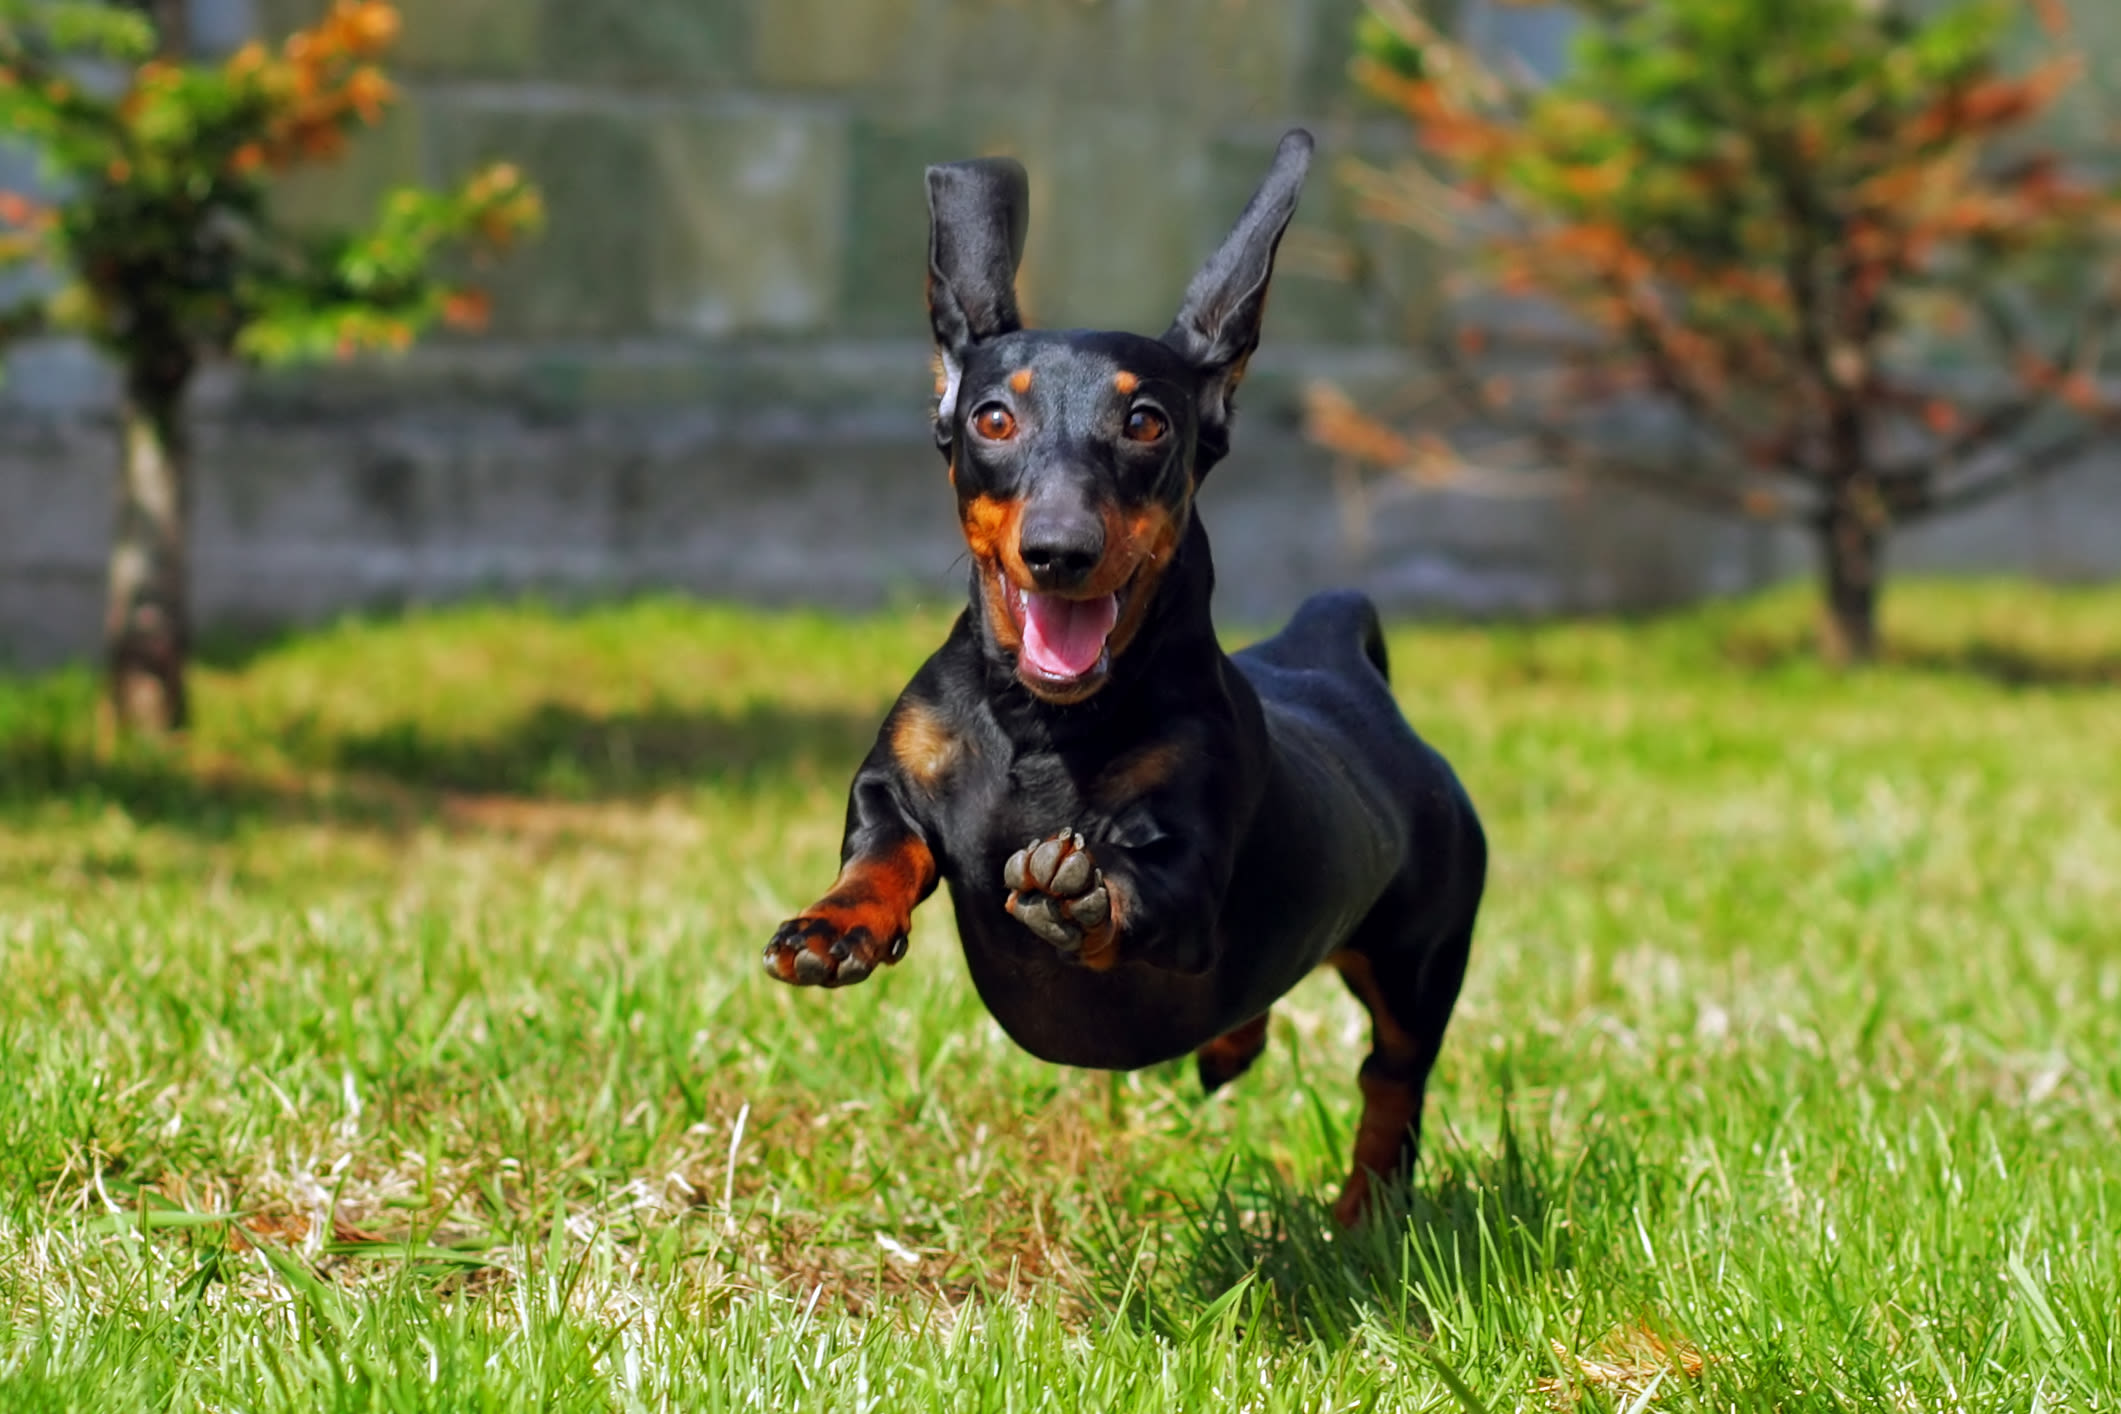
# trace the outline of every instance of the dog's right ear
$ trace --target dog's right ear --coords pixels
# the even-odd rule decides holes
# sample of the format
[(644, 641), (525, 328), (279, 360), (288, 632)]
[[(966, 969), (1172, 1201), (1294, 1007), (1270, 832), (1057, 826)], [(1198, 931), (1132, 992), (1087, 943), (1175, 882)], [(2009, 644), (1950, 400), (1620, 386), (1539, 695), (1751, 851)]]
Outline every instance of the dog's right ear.
[(1028, 180), (1023, 166), (1010, 158), (991, 158), (928, 167), (926, 172), (931, 223), (927, 300), (943, 376), (935, 422), (939, 442), (949, 441), (959, 382), (967, 356), (976, 343), (1021, 328), (1014, 283), (1025, 240), (1028, 215)]

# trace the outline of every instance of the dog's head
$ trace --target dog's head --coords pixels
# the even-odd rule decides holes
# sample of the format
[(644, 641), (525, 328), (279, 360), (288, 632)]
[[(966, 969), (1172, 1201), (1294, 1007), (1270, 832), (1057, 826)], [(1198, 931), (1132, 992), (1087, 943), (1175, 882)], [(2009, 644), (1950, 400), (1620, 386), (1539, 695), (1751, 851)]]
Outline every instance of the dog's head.
[(1084, 700), (1104, 685), (1140, 628), (1190, 520), (1192, 495), (1202, 476), (1227, 452), (1233, 396), (1258, 341), (1275, 252), (1296, 205), (1313, 147), (1308, 133), (1285, 135), (1262, 184), (1225, 242), (1192, 280), (1176, 319), (1159, 340), (1118, 332), (1025, 330), (1018, 315), (1013, 281), (1025, 238), (1028, 200), (1025, 172), (1015, 161), (994, 158), (928, 169), (931, 234), (928, 302), (940, 360), (935, 436), (949, 463), (966, 540), (974, 559), (989, 651), (1012, 658), (1017, 677), (1034, 695), (1057, 704)]

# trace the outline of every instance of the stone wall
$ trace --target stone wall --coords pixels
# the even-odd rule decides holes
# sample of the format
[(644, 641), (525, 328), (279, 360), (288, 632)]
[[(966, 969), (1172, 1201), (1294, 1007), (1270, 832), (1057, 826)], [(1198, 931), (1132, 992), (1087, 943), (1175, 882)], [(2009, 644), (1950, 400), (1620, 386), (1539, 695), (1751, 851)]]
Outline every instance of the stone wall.
[[(1359, 224), (1334, 161), (1391, 145), (1397, 129), (1349, 102), (1343, 68), (1358, 0), (404, 0), (403, 105), (332, 172), (302, 177), (283, 196), (290, 218), (318, 225), (361, 219), (392, 184), (447, 181), (495, 157), (519, 161), (546, 190), (552, 221), (544, 238), (495, 274), (495, 326), (485, 339), (441, 338), (404, 360), (268, 376), (217, 370), (201, 390), (196, 582), (209, 623), (279, 623), (372, 606), (529, 588), (585, 595), (664, 585), (783, 603), (955, 597), (961, 573), (944, 484), (926, 433), (924, 164), (994, 151), (1020, 155), (1034, 177), (1023, 303), (1039, 323), (1162, 329), (1193, 269), (1229, 225), (1286, 125), (1311, 125), (1324, 152), (1285, 256), (1232, 457), (1202, 500), (1219, 547), (1225, 613), (1256, 621), (1324, 582), (1359, 582), (1402, 610), (1552, 612), (1637, 607), (1752, 586), (1800, 566), (1802, 549), (1757, 529), (1712, 525), (1620, 499), (1587, 504), (1345, 485), (1294, 433), (1297, 390), (1316, 375), (1382, 390), (1403, 373), (1395, 319), (1429, 281), (1429, 252)], [(55, 343), (18, 352), (0, 400), (0, 655), (40, 662), (93, 645), (114, 453), (107, 374), (81, 349)], [(2121, 570), (2121, 490), (2090, 472), (2019, 503), (1911, 540), (1902, 562), (2092, 575)], [(194, 0), (202, 48), (278, 33), (317, 12), (321, 0)], [(1537, 19), (1500, 9), (1473, 18), (1493, 43)], [(2109, 0), (2079, 6), (2121, 42)]]

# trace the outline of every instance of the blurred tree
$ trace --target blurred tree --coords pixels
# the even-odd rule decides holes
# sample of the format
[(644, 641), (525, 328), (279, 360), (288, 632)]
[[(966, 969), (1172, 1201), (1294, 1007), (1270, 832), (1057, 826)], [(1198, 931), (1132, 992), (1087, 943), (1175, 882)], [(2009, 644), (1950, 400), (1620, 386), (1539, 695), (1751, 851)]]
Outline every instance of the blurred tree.
[(0, 309), (0, 340), (48, 331), (77, 331), (110, 353), (122, 371), (122, 477), (105, 627), (110, 703), (120, 730), (167, 731), (185, 726), (188, 637), (186, 530), (190, 475), (185, 394), (202, 360), (225, 353), (271, 362), (407, 347), (417, 332), (441, 319), (473, 325), (484, 320), (485, 298), (443, 270), (447, 250), (497, 251), (540, 219), (536, 194), (512, 167), (488, 168), (448, 195), (405, 189), (389, 195), (372, 230), (323, 236), (292, 233), (273, 222), (267, 195), (275, 174), (341, 153), (350, 131), (377, 120), (394, 91), (373, 61), (395, 41), (398, 13), (382, 0), (339, 0), (315, 27), (292, 35), (276, 53), (255, 42), (216, 66), (186, 62), (184, 0), (0, 0), (0, 130), (38, 149), (56, 193), (47, 201), (0, 191), (0, 265), (32, 269)]
[[(1974, 506), (2052, 474), (2111, 433), (2118, 409), (2095, 380), (2116, 309), (2121, 200), (2041, 141), (2035, 124), (2079, 74), (2083, 60), (2066, 52), (2014, 73), (2023, 7), (2000, 0), (1913, 5), (1886, 0), (1579, 0), (1583, 26), (1569, 71), (1549, 85), (1506, 82), (1394, 0), (1373, 0), (1360, 32), (1359, 81), (1403, 111), (1444, 181), (1417, 167), (1355, 173), (1369, 213), (1472, 244), (1479, 257), (1426, 325), (1442, 392), (1574, 485), (1632, 485), (1700, 509), (1798, 523), (1816, 537), (1825, 587), (1824, 648), (1839, 661), (1874, 657), (1883, 545), (1894, 526)], [(1467, 468), (1457, 451), (1321, 388), (1309, 408), (1312, 435), (1345, 454), (1439, 479)], [(2034, 5), (2055, 51), (2067, 35), (2058, 0)]]

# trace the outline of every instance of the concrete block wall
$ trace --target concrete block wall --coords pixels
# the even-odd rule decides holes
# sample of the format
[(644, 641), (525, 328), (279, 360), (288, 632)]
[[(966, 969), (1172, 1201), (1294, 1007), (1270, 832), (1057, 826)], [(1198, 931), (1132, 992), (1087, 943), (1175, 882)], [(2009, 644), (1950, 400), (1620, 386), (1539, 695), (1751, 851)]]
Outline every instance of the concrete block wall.
[[(496, 319), (484, 338), (440, 337), (405, 359), (267, 375), (220, 368), (201, 386), (196, 591), (209, 623), (310, 620), (352, 608), (530, 588), (588, 595), (663, 585), (763, 600), (869, 605), (885, 597), (955, 598), (962, 568), (939, 466), (927, 441), (924, 164), (991, 152), (1017, 154), (1032, 171), (1032, 225), (1021, 292), (1035, 322), (1161, 330), (1191, 274), (1238, 212), (1284, 127), (1300, 120), (1318, 132), (1324, 153), (1289, 241), (1231, 459), (1201, 501), (1219, 545), (1224, 612), (1258, 622), (1323, 583), (1360, 583), (1402, 611), (1549, 612), (1636, 607), (1747, 587), (1802, 565), (1802, 548), (1754, 528), (1708, 524), (1624, 499), (1546, 503), (1387, 487), (1355, 500), (1294, 430), (1298, 390), (1314, 376), (1381, 391), (1406, 372), (1397, 320), (1432, 277), (1431, 251), (1361, 224), (1333, 165), (1351, 153), (1390, 151), (1398, 126), (1350, 99), (1344, 65), (1360, 0), (402, 0), (401, 105), (335, 168), (298, 177), (279, 196), (288, 219), (319, 227), (363, 220), (394, 184), (450, 181), (489, 159), (518, 161), (544, 187), (551, 215), (546, 236), (492, 274)], [(22, 349), (0, 394), (0, 657), (40, 662), (93, 647), (115, 453), (108, 372), (75, 346)], [(2121, 499), (2090, 473), (1934, 538), (1944, 564), (2089, 575), (2121, 569)], [(282, 33), (320, 12), (324, 0), (195, 0), (195, 35), (206, 50)], [(1465, 0), (1483, 37), (1505, 43), (1524, 13)], [(2092, 22), (2111, 0), (2077, 0)]]

